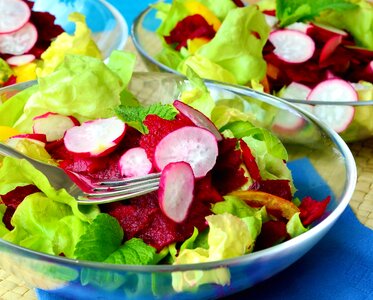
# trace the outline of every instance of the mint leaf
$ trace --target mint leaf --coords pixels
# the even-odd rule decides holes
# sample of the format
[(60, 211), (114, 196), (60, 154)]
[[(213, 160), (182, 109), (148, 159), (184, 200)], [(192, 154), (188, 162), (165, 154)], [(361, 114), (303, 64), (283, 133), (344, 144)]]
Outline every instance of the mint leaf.
[(143, 133), (147, 133), (147, 129), (143, 122), (147, 115), (154, 114), (152, 115), (157, 115), (162, 118), (167, 120), (171, 120), (175, 118), (177, 111), (173, 106), (169, 104), (164, 104), (156, 103), (146, 107), (140, 106), (127, 106), (121, 105), (115, 109), (115, 112), (120, 119), (129, 125), (133, 127)]
[(356, 5), (347, 0), (310, 0), (306, 1), (302, 0), (276, 0), (276, 15), (280, 22), (280, 26), (284, 27), (297, 21), (302, 21), (311, 20), (325, 10), (329, 10), (342, 11), (356, 8)]
[(104, 261), (105, 263), (118, 264), (141, 265), (146, 265), (151, 264), (155, 261), (156, 257), (156, 250), (155, 248), (144, 243), (141, 239), (137, 238), (132, 238), (124, 243), (118, 250), (114, 252)]
[(92, 224), (88, 227), (86, 232), (81, 236), (79, 241), (76, 246), (74, 254), (77, 259), (95, 261), (101, 262), (108, 258), (108, 257), (120, 247), (123, 237), (123, 231), (120, 225), (116, 219), (105, 213), (101, 213), (93, 220)]

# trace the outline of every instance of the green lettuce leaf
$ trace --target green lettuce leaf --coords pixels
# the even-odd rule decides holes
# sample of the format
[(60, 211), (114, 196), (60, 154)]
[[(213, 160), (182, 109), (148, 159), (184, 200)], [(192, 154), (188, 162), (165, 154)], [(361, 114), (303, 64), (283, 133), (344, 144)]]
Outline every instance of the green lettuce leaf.
[(214, 15), (218, 17), (220, 20), (224, 20), (228, 14), (231, 10), (236, 8), (237, 7), (235, 3), (231, 0), (221, 0), (217, 1), (213, 0), (200, 0), (201, 3), (207, 7), (210, 11), (214, 13)]
[(91, 36), (91, 31), (87, 26), (85, 20), (85, 16), (79, 13), (75, 12), (69, 15), (69, 20), (76, 23), (76, 29), (74, 35), (70, 35), (65, 32), (59, 35), (43, 53), (41, 56), (41, 61), (36, 70), (37, 77), (43, 77), (53, 72), (63, 61), (65, 56), (69, 54), (85, 55), (94, 57), (99, 59), (103, 59), (101, 53)]
[(215, 106), (215, 102), (205, 84), (201, 77), (198, 76), (192, 69), (188, 68), (186, 75), (189, 80), (190, 86), (186, 87), (181, 87), (181, 95), (180, 99), (187, 104), (201, 112), (209, 118), (211, 118), (211, 112)]
[[(83, 221), (89, 222), (92, 220), (87, 215), (81, 212), (75, 199), (75, 198), (68, 194), (65, 189), (55, 190), (50, 184), (46, 176), (35, 168), (27, 161), (23, 159), (17, 159), (9, 157), (5, 157), (0, 167), (0, 195), (3, 195), (19, 186), (34, 185), (48, 198), (54, 201), (69, 207), (73, 214)], [(92, 206), (93, 208), (97, 206)]]
[[(184, 4), (185, 0), (174, 0), (169, 8), (168, 13), (164, 6), (161, 6), (162, 12), (162, 14), (157, 16), (162, 18), (162, 22), (161, 24), (157, 29), (157, 33), (161, 36), (168, 36), (173, 28), (175, 28), (175, 27), (179, 21), (183, 19), (187, 16), (189, 15), (189, 11), (187, 9)], [(153, 7), (157, 8), (157, 5)]]
[(121, 247), (114, 252), (103, 261), (107, 263), (118, 264), (139, 265), (143, 265), (156, 264), (158, 260), (155, 248), (144, 243), (142, 239), (136, 238), (132, 238), (124, 243)]
[[(0, 222), (0, 237), (2, 237), (10, 231), (8, 230), (3, 222)], [(0, 204), (0, 216), (1, 220), (3, 219), (6, 209), (6, 205), (4, 204)]]
[[(128, 83), (130, 82), (135, 65), (136, 60), (136, 56), (134, 53), (115, 50), (110, 55), (107, 65), (113, 72), (119, 76), (121, 80), (124, 87), (127, 87)], [(127, 67), (122, 67), (125, 66)]]
[[(209, 248), (207, 249), (198, 247), (194, 249), (182, 249), (176, 258), (174, 265), (196, 263), (200, 263), (230, 258), (240, 256), (246, 253), (252, 245), (252, 236), (248, 227), (249, 222), (245, 222), (239, 218), (228, 213), (207, 216), (206, 219), (209, 225), (208, 242)], [(206, 283), (215, 283), (221, 285), (227, 285), (230, 281), (230, 274), (228, 269), (224, 268), (218, 268), (208, 271), (198, 271), (172, 272), (172, 285), (176, 291), (181, 291), (187, 289), (195, 288)]]
[(291, 189), (294, 194), (295, 188), (293, 182), (291, 172), (285, 163), (288, 159), (288, 155), (286, 149), (279, 139), (269, 131), (263, 128), (255, 127), (249, 131), (247, 136), (243, 137), (243, 139), (250, 148), (255, 158), (260, 171), (260, 173), (263, 179), (284, 179), (289, 180)]
[[(9, 78), (13, 73), (13, 72), (10, 67), (6, 62), (6, 61), (0, 58), (0, 86), (9, 79)], [(1, 100), (0, 102), (1, 104)]]
[(280, 26), (286, 26), (291, 24), (297, 21), (302, 21), (311, 20), (322, 12), (325, 11), (330, 11), (330, 10), (342, 12), (344, 14), (348, 10), (356, 8), (356, 5), (347, 0), (312, 0), (308, 1), (300, 0), (276, 0), (276, 15), (280, 22)]
[[(3, 236), (5, 240), (34, 250), (56, 255), (63, 253), (67, 256), (72, 254), (77, 240), (77, 236), (81, 234), (98, 212), (97, 206), (91, 206), (84, 212), (80, 211), (76, 200), (63, 189), (57, 191), (49, 184), (48, 179), (28, 162), (23, 160), (5, 157), (0, 168), (0, 195), (4, 195), (18, 186), (23, 186), (32, 184), (38, 187), (42, 191), (27, 196), (17, 208), (10, 222), (14, 228)], [(61, 229), (65, 226), (68, 219), (71, 229), (65, 228), (62, 232)], [(65, 232), (64, 236), (59, 234)]]
[(101, 262), (105, 260), (120, 247), (124, 235), (123, 230), (117, 220), (113, 217), (107, 214), (102, 213), (95, 218), (87, 230), (80, 238), (79, 242), (77, 243), (74, 255), (77, 259)]
[(24, 110), (24, 107), (28, 99), (31, 95), (37, 91), (38, 87), (36, 84), (18, 93), (14, 96), (7, 100), (7, 101), (0, 105), (0, 126), (6, 126), (13, 127), (16, 122), (22, 115)]
[(286, 228), (287, 232), (291, 238), (293, 238), (304, 233), (304, 232), (308, 231), (308, 228), (305, 228), (302, 223), (300, 219), (300, 213), (295, 213), (290, 219), (287, 223)]
[(245, 84), (254, 79), (260, 80), (264, 77), (266, 70), (266, 64), (262, 56), (262, 50), (267, 40), (270, 29), (266, 22), (263, 14), (259, 11), (257, 7), (252, 5), (244, 8), (238, 8), (234, 9), (229, 12), (215, 36), (210, 42), (200, 47), (195, 53), (204, 57), (219, 65), (233, 74), (236, 79), (238, 84)]
[(342, 29), (347, 30), (353, 37), (357, 45), (373, 50), (373, 5), (367, 1), (363, 0), (351, 0), (350, 4), (356, 6), (352, 9), (340, 11), (338, 10), (330, 10), (324, 12), (318, 17), (316, 19), (318, 22), (333, 26)]
[(188, 67), (194, 71), (201, 77), (207, 79), (219, 81), (232, 84), (237, 84), (237, 81), (233, 73), (226, 69), (220, 65), (205, 57), (201, 55), (196, 54), (188, 57), (184, 60), (178, 65), (177, 70), (181, 73), (186, 74)]
[(111, 117), (115, 115), (113, 108), (120, 104), (120, 94), (123, 89), (123, 84), (118, 75), (110, 69), (99, 59), (87, 56), (71, 55), (67, 55), (64, 61), (57, 70), (49, 75), (39, 79), (39, 83), (37, 87), (32, 87), (33, 94), (28, 93), (24, 93), (16, 95), (17, 99), (24, 103), (23, 113), (13, 126), (21, 132), (32, 132), (32, 120), (34, 117), (50, 111), (64, 115), (72, 115), (82, 122), (92, 119)]

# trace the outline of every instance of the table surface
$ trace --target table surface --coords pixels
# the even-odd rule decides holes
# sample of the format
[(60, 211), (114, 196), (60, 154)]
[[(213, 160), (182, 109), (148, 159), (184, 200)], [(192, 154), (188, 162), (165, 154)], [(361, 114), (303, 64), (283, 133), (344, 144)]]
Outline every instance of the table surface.
[[(358, 171), (358, 178), (356, 188), (351, 200), (350, 205), (355, 214), (361, 223), (372, 229), (373, 229), (373, 138), (359, 142), (350, 143), (349, 146), (355, 158)], [(34, 291), (24, 284), (24, 282), (12, 275), (1, 269), (0, 270), (0, 300), (35, 300), (37, 299)], [(140, 58), (139, 57), (134, 71), (145, 71), (146, 69)], [(137, 54), (132, 42), (129, 40), (125, 48), (125, 50), (131, 51)]]

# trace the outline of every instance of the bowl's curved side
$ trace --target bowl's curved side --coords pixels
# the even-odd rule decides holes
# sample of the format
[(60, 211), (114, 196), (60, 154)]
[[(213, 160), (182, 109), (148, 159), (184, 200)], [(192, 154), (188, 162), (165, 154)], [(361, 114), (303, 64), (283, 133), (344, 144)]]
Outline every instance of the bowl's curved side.
[(63, 0), (49, 1), (35, 0), (33, 9), (36, 11), (47, 11), (56, 17), (55, 23), (59, 25), (69, 34), (73, 34), (75, 30), (75, 24), (69, 20), (69, 15), (74, 12), (79, 12), (85, 16), (87, 24), (91, 31), (93, 38), (102, 52), (105, 59), (115, 50), (122, 50), (125, 46), (128, 39), (128, 33), (129, 29), (125, 19), (124, 18), (117, 9), (105, 0), (91, 1), (82, 1), (78, 0), (64, 1)]
[[(238, 292), (270, 277), (284, 269), (304, 255), (327, 233), (348, 205), (355, 187), (357, 174), (353, 156), (344, 141), (324, 124), (305, 112), (298, 110), (295, 106), (277, 98), (250, 90), (243, 90), (237, 87), (211, 83), (206, 83), (210, 89), (217, 89), (226, 96), (235, 95), (244, 102), (246, 111), (252, 111), (263, 115), (263, 125), (272, 130), (276, 130), (273, 126), (273, 116), (279, 111), (285, 111), (291, 115), (295, 114), (303, 120), (302, 126), (292, 133), (291, 139), (285, 139), (294, 169), (304, 173), (303, 165), (296, 165), (300, 161), (307, 161), (319, 178), (320, 184), (313, 188), (301, 180), (298, 188), (303, 192), (317, 198), (327, 193), (332, 194), (332, 201), (328, 208), (328, 212), (319, 223), (305, 233), (279, 245), (244, 256), (226, 260), (201, 264), (176, 266), (168, 265), (143, 266), (117, 265), (79, 261), (40, 253), (17, 246), (0, 239), (0, 263), (3, 268), (23, 279), (31, 286), (50, 291), (53, 295), (89, 300), (93, 293), (97, 298), (124, 299), (128, 298), (149, 299), (167, 297), (167, 299), (194, 297), (201, 299), (216, 298)], [(180, 87), (186, 84), (186, 78), (166, 73), (136, 73), (129, 86), (132, 93), (144, 102), (150, 98), (154, 101), (171, 102), (180, 95)], [(191, 286), (183, 292), (176, 292), (172, 284), (172, 276), (177, 276), (187, 283), (192, 284), (191, 278), (204, 275), (212, 276), (217, 284), (204, 284), (198, 287)], [(338, 174), (338, 180), (334, 178)]]

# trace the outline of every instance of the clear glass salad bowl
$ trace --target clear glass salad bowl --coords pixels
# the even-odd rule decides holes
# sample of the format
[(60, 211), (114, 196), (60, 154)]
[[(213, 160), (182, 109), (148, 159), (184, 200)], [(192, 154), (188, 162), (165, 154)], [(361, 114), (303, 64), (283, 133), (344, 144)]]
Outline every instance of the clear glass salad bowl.
[(47, 0), (34, 0), (34, 11), (48, 12), (56, 17), (56, 24), (60, 25), (68, 34), (73, 34), (75, 30), (75, 24), (67, 19), (71, 12), (78, 12), (84, 15), (88, 26), (92, 32), (93, 38), (102, 52), (104, 58), (108, 57), (113, 50), (123, 49), (128, 39), (128, 26), (125, 20), (118, 10), (105, 0), (90, 1), (88, 0)]
[[(295, 99), (288, 99), (291, 97), (286, 97), (286, 100), (301, 106), (306, 109), (312, 106), (324, 111), (332, 111), (336, 115), (341, 114), (344, 116), (343, 121), (342, 129), (337, 131), (346, 142), (351, 142), (365, 139), (373, 136), (373, 120), (371, 117), (373, 114), (373, 99), (366, 101), (345, 102), (337, 101), (314, 101)], [(159, 61), (157, 57), (162, 50), (163, 46), (161, 38), (156, 32), (157, 28), (160, 26), (161, 22), (156, 16), (156, 9), (149, 7), (142, 12), (135, 20), (131, 29), (131, 34), (134, 44), (144, 63), (149, 71), (158, 71), (169, 72), (177, 74), (181, 74), (180, 72), (170, 67)], [(328, 123), (327, 118), (333, 118), (328, 116), (322, 120)], [(290, 123), (286, 126), (291, 128), (294, 124)], [(244, 89), (250, 89), (245, 86), (239, 86)], [(344, 113), (348, 109), (348, 114)], [(350, 108), (346, 109), (347, 105)], [(335, 123), (335, 120), (330, 121)]]
[[(300, 198), (307, 195), (320, 200), (330, 195), (331, 200), (323, 217), (313, 224), (309, 231), (281, 244), (240, 257), (207, 263), (182, 265), (152, 265), (148, 266), (132, 265), (116, 265), (75, 260), (43, 254), (12, 244), (0, 239), (0, 264), (2, 268), (20, 278), (43, 295), (43, 299), (191, 299), (213, 299), (229, 295), (251, 287), (286, 268), (307, 253), (329, 230), (347, 207), (355, 187), (356, 179), (356, 166), (352, 155), (346, 144), (337, 134), (311, 115), (284, 101), (263, 93), (216, 83), (206, 83), (215, 99), (235, 99), (237, 105), (241, 105), (244, 112), (255, 114), (260, 125), (264, 126), (279, 136), (284, 143), (289, 153), (289, 166), (293, 173), (294, 183), (298, 191), (296, 195)], [(154, 101), (171, 102), (180, 96), (180, 88), (188, 83), (184, 77), (167, 73), (135, 73), (129, 85), (130, 90), (141, 102)], [(203, 284), (193, 290), (176, 292), (172, 285), (172, 274), (186, 275), (192, 271), (197, 271), (201, 275), (205, 272), (218, 272), (222, 270), (230, 275), (230, 284), (223, 286), (212, 284)], [(297, 118), (303, 123), (293, 132), (284, 131), (278, 124), (275, 117), (280, 113), (289, 118)]]

